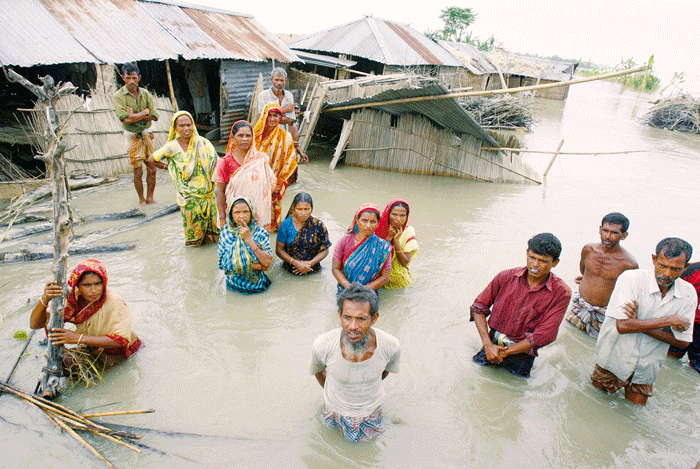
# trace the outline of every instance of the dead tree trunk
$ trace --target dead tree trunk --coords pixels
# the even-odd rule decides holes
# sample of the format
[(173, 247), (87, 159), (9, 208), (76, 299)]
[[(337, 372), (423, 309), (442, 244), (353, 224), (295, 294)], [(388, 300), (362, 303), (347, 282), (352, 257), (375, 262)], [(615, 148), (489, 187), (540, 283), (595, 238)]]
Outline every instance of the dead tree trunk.
[[(47, 121), (47, 125), (44, 137), (49, 143), (46, 154), (37, 157), (46, 163), (48, 176), (50, 174), (53, 199), (54, 261), (52, 268), (55, 282), (63, 287), (63, 295), (52, 299), (49, 304), (50, 328), (62, 328), (64, 323), (63, 318), (64, 303), (67, 292), (66, 282), (69, 235), (72, 230), (72, 219), (70, 207), (70, 190), (65, 172), (65, 164), (63, 157), (66, 145), (61, 139), (61, 126), (54, 106), (59, 97), (72, 93), (76, 88), (69, 82), (57, 87), (51, 75), (39, 79), (44, 83), (41, 87), (33, 84), (20, 75), (11, 70), (5, 70), (8, 80), (22, 85), (34, 93), (43, 109)], [(65, 390), (66, 380), (63, 376), (63, 346), (53, 346), (49, 341), (49, 353), (47, 366), (43, 368), (40, 383), (41, 394), (46, 398), (53, 399)]]

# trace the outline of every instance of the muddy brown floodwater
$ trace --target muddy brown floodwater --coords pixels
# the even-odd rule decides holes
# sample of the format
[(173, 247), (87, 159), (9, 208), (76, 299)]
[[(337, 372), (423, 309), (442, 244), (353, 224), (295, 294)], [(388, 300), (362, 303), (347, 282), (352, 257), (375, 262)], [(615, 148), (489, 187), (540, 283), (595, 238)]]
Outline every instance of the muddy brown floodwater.
[[(271, 268), (272, 287), (265, 293), (246, 297), (226, 290), (215, 246), (186, 250), (180, 216), (174, 214), (117, 237), (136, 242), (136, 250), (99, 256), (109, 271), (110, 287), (120, 292), (131, 308), (134, 328), (145, 345), (130, 361), (108, 372), (99, 386), (73, 388), (59, 402), (76, 410), (99, 407), (104, 410), (154, 408), (155, 414), (109, 418), (114, 422), (206, 436), (145, 433), (142, 442), (167, 454), (146, 450), (140, 455), (106, 441), (93, 442), (117, 467), (367, 468), (444, 467), (609, 468), (691, 468), (700, 458), (700, 375), (681, 361), (666, 359), (647, 407), (637, 408), (618, 396), (603, 395), (588, 383), (594, 360), (594, 340), (563, 323), (557, 341), (541, 350), (530, 379), (524, 380), (498, 370), (478, 368), (470, 359), (481, 345), (474, 325), (468, 322), (468, 306), (498, 271), (525, 263), (526, 240), (537, 232), (552, 231), (563, 243), (562, 261), (553, 271), (574, 288), (582, 245), (598, 240), (597, 228), (604, 213), (620, 210), (631, 219), (630, 235), (623, 243), (644, 269), (650, 267), (654, 245), (665, 236), (682, 236), (700, 251), (698, 184), (700, 180), (700, 137), (654, 129), (636, 122), (649, 106), (650, 96), (624, 91), (609, 82), (573, 86), (566, 102), (537, 100), (537, 126), (526, 138), (530, 149), (554, 150), (563, 138), (563, 151), (597, 152), (645, 149), (649, 152), (624, 155), (560, 156), (543, 186), (492, 184), (448, 178), (415, 176), (347, 167), (328, 170), (332, 149), (312, 147), (312, 163), (301, 168), (299, 182), (288, 190), (284, 211), (296, 192), (304, 189), (314, 197), (314, 214), (326, 223), (333, 242), (341, 237), (360, 203), (370, 200), (383, 207), (393, 197), (403, 197), (411, 203), (410, 223), (416, 230), (421, 249), (411, 266), (419, 281), (407, 290), (382, 291), (378, 326), (399, 338), (402, 346), (401, 372), (385, 379), (385, 432), (369, 444), (351, 444), (321, 422), (322, 390), (308, 370), (313, 338), (339, 324), (334, 305), (335, 284), (327, 257), (321, 274), (302, 279), (285, 273), (278, 258)], [(99, 462), (22, 401), (7, 395), (0, 397), (0, 467), (99, 468)], [(23, 344), (12, 336), (17, 329), (28, 329), (29, 299), (35, 303), (51, 273), (49, 261), (0, 266), (0, 379), (5, 379)], [(127, 178), (112, 186), (73, 194), (79, 214), (106, 213), (138, 206), (131, 184)], [(13, 379), (13, 384), (33, 391), (46, 351), (32, 342)], [(174, 191), (166, 173), (159, 173), (155, 210), (174, 201)], [(548, 165), (548, 155), (526, 157), (540, 172)], [(105, 224), (79, 228), (79, 232), (107, 228)]]

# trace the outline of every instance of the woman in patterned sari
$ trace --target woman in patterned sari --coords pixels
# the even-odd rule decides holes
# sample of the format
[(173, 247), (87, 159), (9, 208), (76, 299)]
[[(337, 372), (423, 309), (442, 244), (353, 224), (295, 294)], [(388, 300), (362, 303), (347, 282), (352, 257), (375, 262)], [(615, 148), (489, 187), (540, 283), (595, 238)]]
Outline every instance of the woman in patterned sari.
[(391, 269), (391, 247), (387, 241), (376, 236), (374, 232), (377, 227), (380, 218), (379, 209), (374, 203), (364, 203), (357, 211), (348, 233), (339, 240), (334, 251), (332, 269), (333, 274), (338, 282), (338, 292), (348, 287), (351, 282), (358, 282), (371, 288), (376, 291), (388, 281)]
[[(88, 259), (77, 265), (66, 282), (71, 289), (67, 297), (63, 311), (65, 322), (76, 324), (76, 331), (60, 328), (54, 328), (48, 332), (48, 337), (54, 345), (74, 344), (85, 350), (97, 360), (100, 367), (109, 367), (129, 357), (139, 349), (141, 342), (131, 328), (131, 319), (129, 309), (120, 295), (112, 290), (107, 289), (107, 273), (103, 263), (93, 259)], [(36, 329), (47, 326), (49, 319), (48, 304), (51, 299), (62, 296), (62, 287), (54, 282), (49, 282), (45, 287), (44, 293), (32, 313), (30, 319), (30, 328)], [(71, 353), (66, 349), (63, 362), (68, 366), (73, 365)]]
[(271, 232), (276, 232), (279, 228), (281, 222), (282, 200), (289, 184), (289, 179), (297, 167), (297, 162), (293, 139), (290, 133), (279, 127), (279, 123), (282, 116), (281, 108), (275, 103), (269, 103), (265, 107), (253, 130), (256, 148), (269, 156), (271, 168), (276, 177), (276, 184), (272, 192), (272, 227)]
[(217, 215), (214, 196), (215, 172), (218, 156), (212, 144), (206, 139), (199, 136), (192, 117), (187, 111), (179, 111), (173, 117), (170, 132), (167, 143), (148, 158), (162, 169), (168, 169), (177, 191), (177, 201), (182, 214), (185, 231), (186, 245), (196, 247), (203, 244), (216, 242), (218, 238)]
[(272, 260), (269, 236), (266, 230), (255, 223), (255, 216), (252, 202), (246, 197), (240, 196), (233, 200), (227, 216), (227, 223), (222, 230), (218, 245), (219, 267), (226, 275), (226, 285), (228, 289), (246, 294), (263, 292), (269, 288), (271, 281), (264, 272), (269, 268)]
[(304, 275), (322, 270), (320, 263), (327, 255), (330, 244), (327, 230), (323, 222), (312, 216), (313, 202), (311, 197), (308, 193), (302, 192), (295, 196), (286, 217), (281, 224), (277, 236), (276, 253), (283, 261), (283, 267), (295, 275)]
[(218, 227), (223, 228), (226, 223), (227, 208), (236, 196), (244, 195), (251, 199), (255, 213), (257, 224), (269, 231), (271, 226), (272, 191), (276, 183), (276, 179), (269, 164), (269, 157), (255, 148), (252, 125), (245, 120), (235, 122), (230, 133), (225, 156), (219, 160), (216, 170), (216, 198), (218, 215)]
[(409, 213), (409, 205), (405, 200), (398, 198), (388, 203), (380, 219), (379, 224), (375, 232), (377, 236), (388, 241), (392, 246), (393, 250), (391, 271), (389, 280), (384, 286), (389, 289), (406, 287), (415, 283), (415, 278), (409, 270), (408, 265), (419, 248), (413, 227), (407, 226)]

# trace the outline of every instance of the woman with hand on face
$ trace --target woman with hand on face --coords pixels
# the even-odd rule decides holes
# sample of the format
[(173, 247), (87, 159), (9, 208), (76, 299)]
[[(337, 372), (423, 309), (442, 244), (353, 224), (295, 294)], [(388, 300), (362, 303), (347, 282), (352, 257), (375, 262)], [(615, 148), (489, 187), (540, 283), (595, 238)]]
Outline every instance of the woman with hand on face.
[(408, 226), (409, 206), (405, 200), (398, 198), (388, 203), (381, 217), (375, 233), (379, 237), (389, 242), (393, 247), (392, 266), (389, 281), (385, 284), (385, 288), (403, 288), (415, 284), (415, 278), (409, 270), (408, 266), (419, 248), (413, 227)]
[[(48, 338), (53, 345), (73, 345), (85, 347), (92, 356), (100, 360), (100, 366), (111, 366), (135, 353), (141, 345), (141, 341), (131, 329), (131, 319), (129, 310), (121, 296), (112, 290), (107, 289), (107, 273), (102, 263), (93, 259), (89, 259), (75, 266), (67, 282), (71, 289), (66, 299), (63, 312), (64, 322), (76, 324), (76, 331), (63, 328), (55, 328), (48, 331)], [(35, 329), (46, 327), (49, 321), (48, 305), (51, 300), (62, 295), (62, 287), (49, 281), (40, 300), (30, 315), (30, 328)], [(69, 367), (73, 362), (67, 350), (64, 355), (64, 363)]]
[(179, 111), (173, 117), (168, 142), (148, 158), (150, 162), (163, 169), (168, 169), (177, 191), (177, 201), (182, 214), (185, 231), (186, 245), (195, 247), (203, 244), (216, 242), (218, 238), (217, 215), (214, 195), (215, 179), (215, 169), (219, 158), (211, 142), (199, 136), (191, 115), (185, 111)]
[(269, 231), (271, 227), (272, 201), (272, 191), (276, 183), (276, 179), (269, 163), (269, 157), (264, 153), (257, 150), (255, 143), (251, 124), (241, 119), (232, 125), (225, 156), (220, 159), (216, 169), (217, 180), (216, 187), (216, 199), (218, 214), (218, 227), (223, 228), (226, 224), (227, 210), (235, 197), (242, 195), (249, 197), (252, 202), (256, 216), (257, 224)]
[(221, 232), (218, 248), (219, 262), (219, 268), (225, 272), (227, 288), (244, 294), (259, 293), (267, 290), (271, 283), (269, 277), (264, 273), (270, 266), (272, 260), (269, 236), (266, 230), (255, 223), (255, 214), (251, 200), (244, 196), (240, 196), (233, 200), (227, 218), (227, 222)]
[(302, 192), (295, 196), (286, 217), (282, 222), (277, 235), (276, 248), (276, 253), (283, 261), (283, 267), (292, 273), (298, 275), (304, 275), (321, 270), (320, 262), (328, 255), (328, 249), (331, 245), (325, 225), (318, 219), (312, 216), (313, 204), (312, 197), (308, 193)]
[(388, 281), (391, 269), (390, 245), (387, 241), (376, 236), (375, 232), (380, 218), (379, 209), (374, 203), (364, 203), (357, 211), (348, 233), (339, 240), (334, 251), (332, 267), (332, 272), (338, 283), (338, 291), (345, 289), (353, 282), (358, 282), (371, 288), (376, 291)]

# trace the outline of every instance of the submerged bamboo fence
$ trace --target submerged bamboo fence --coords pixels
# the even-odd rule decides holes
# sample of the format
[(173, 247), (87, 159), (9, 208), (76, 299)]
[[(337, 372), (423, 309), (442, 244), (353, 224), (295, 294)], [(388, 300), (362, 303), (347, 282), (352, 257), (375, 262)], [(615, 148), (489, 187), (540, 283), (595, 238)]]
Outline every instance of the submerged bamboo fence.
[[(56, 109), (60, 123), (65, 126), (62, 134), (67, 146), (65, 160), (68, 174), (88, 174), (107, 176), (130, 172), (132, 169), (127, 152), (122, 124), (117, 118), (110, 94), (100, 89), (95, 89), (87, 100), (73, 94), (57, 100)], [(154, 148), (158, 148), (166, 142), (173, 113), (173, 106), (168, 98), (153, 95), (159, 115), (159, 120), (152, 122), (150, 129), (154, 134)], [(46, 124), (40, 108), (19, 110), (25, 113), (25, 118), (34, 133), (44, 134)], [(46, 152), (43, 142), (38, 150)]]
[(364, 109), (353, 114), (351, 118), (352, 126), (347, 144), (345, 161), (345, 165), (364, 167), (405, 173), (450, 176), (483, 181), (533, 184), (540, 183), (540, 178), (536, 171), (527, 165), (516, 155), (508, 155), (502, 152), (482, 149), (484, 142), (476, 138), (466, 135), (458, 136), (447, 130), (440, 129), (427, 119), (421, 116), (410, 114), (395, 117), (390, 114), (370, 109)]

